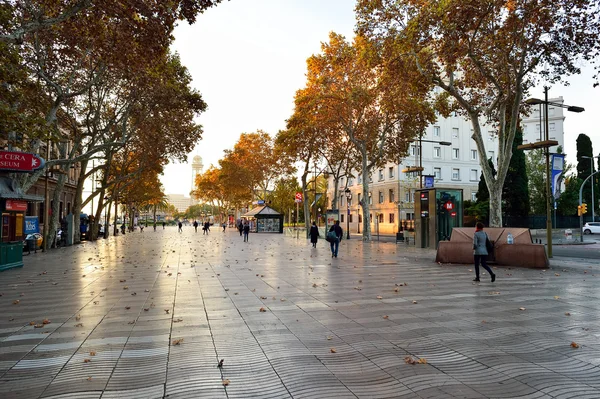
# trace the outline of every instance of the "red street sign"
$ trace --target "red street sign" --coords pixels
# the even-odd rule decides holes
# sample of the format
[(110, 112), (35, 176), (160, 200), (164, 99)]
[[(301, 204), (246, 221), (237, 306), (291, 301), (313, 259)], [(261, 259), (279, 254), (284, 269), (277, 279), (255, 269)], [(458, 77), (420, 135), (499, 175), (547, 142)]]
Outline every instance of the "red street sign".
[(14, 200), (7, 199), (5, 208), (6, 210), (19, 211), (27, 211), (27, 203), (26, 201), (22, 201)]
[(298, 202), (302, 202), (302, 193), (298, 192), (295, 195), (295, 201)]
[(452, 202), (449, 201), (444, 204), (444, 205), (446, 209), (447, 210), (449, 211), (453, 210), (454, 206)]
[(44, 165), (44, 160), (37, 155), (29, 153), (0, 150), (0, 170), (8, 170), (20, 172), (30, 172), (42, 168)]

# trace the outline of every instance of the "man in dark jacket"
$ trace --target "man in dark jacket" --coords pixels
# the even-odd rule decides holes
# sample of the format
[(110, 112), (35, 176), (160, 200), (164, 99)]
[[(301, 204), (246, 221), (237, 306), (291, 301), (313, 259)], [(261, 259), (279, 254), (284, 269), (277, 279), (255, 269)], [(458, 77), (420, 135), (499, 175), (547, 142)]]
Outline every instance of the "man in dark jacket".
[(334, 232), (336, 237), (336, 238), (330, 240), (330, 245), (332, 253), (332, 259), (333, 257), (337, 258), (339, 247), (339, 243), (341, 240), (343, 236), (343, 231), (341, 227), (340, 228), (340, 223), (338, 219), (330, 229), (329, 232)]

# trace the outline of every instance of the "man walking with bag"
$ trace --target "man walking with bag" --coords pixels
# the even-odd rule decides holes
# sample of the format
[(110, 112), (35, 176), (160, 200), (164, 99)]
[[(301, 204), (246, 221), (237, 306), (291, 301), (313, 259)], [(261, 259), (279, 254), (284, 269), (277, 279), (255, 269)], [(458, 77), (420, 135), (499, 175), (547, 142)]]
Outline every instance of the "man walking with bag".
[(336, 220), (335, 224), (330, 228), (327, 234), (326, 240), (330, 242), (330, 245), (332, 253), (332, 258), (337, 258), (339, 247), (339, 243), (343, 236), (343, 231), (340, 225), (339, 220)]
[(490, 246), (490, 251), (493, 247), (486, 233), (483, 231), (484, 227), (483, 223), (479, 222), (476, 224), (476, 228), (473, 240), (474, 260), (476, 278), (472, 281), (479, 282), (480, 278), (479, 264), (481, 263), (482, 267), (490, 274), (492, 284), (495, 280), (495, 275), (492, 271), (488, 266), (486, 261), (489, 252), (487, 247)]

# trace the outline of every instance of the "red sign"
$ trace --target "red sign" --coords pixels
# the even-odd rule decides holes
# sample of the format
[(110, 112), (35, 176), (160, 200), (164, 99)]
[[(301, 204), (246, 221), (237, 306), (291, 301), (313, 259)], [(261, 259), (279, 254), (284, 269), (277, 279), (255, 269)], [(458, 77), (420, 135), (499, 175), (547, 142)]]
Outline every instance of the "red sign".
[(44, 165), (44, 160), (35, 154), (21, 152), (7, 151), (0, 150), (0, 170), (9, 170), (21, 172), (30, 172), (42, 168)]
[(295, 195), (295, 201), (298, 202), (302, 202), (302, 193), (298, 192)]
[(445, 203), (444, 206), (448, 211), (452, 211), (454, 207), (454, 204), (451, 202), (449, 201)]
[(6, 199), (6, 210), (19, 211), (27, 211), (27, 203), (26, 201), (22, 201)]

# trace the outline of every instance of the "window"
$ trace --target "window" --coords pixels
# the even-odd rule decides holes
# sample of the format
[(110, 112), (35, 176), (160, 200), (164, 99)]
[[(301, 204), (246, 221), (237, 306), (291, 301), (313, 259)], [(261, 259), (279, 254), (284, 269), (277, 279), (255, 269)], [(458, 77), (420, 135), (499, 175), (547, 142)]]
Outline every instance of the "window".
[(488, 131), (488, 141), (493, 141), (494, 139), (494, 132), (492, 131)]
[(344, 213), (341, 213), (340, 216), (340, 222), (343, 223), (344, 223)]
[(354, 179), (353, 177), (349, 177), (348, 180), (348, 185), (349, 187), (354, 185)]
[(535, 129), (536, 133), (538, 133), (540, 132), (540, 124), (536, 124), (536, 131)]
[(453, 168), (452, 171), (452, 180), (460, 180), (460, 169), (456, 168)]
[(379, 175), (379, 181), (383, 181), (384, 179), (384, 173), (383, 169), (379, 169), (378, 173)]
[(418, 146), (412, 145), (410, 151), (411, 155), (420, 155), (420, 150)]
[(376, 216), (378, 216), (378, 223), (383, 223), (384, 221), (384, 217), (383, 213), (380, 213)]
[(379, 191), (379, 202), (380, 204), (384, 202), (384, 195), (382, 191)]
[(390, 179), (394, 177), (394, 167), (389, 167), (388, 170), (388, 175)]
[(340, 206), (343, 206), (344, 204), (344, 200), (343, 202), (344, 198), (344, 195), (342, 195), (344, 194), (340, 195)]
[(348, 215), (349, 222), (352, 223), (353, 223), (353, 214), (349, 214), (351, 215)]
[(555, 131), (555, 123), (549, 123), (549, 130), (551, 131)]
[(471, 152), (471, 160), (477, 160), (477, 150), (472, 149)]
[(488, 151), (488, 158), (491, 159), (494, 164), (495, 162), (495, 155), (494, 151)]
[(458, 138), (459, 136), (459, 129), (457, 128), (452, 128), (452, 138)]
[(394, 191), (393, 189), (389, 189), (389, 202), (392, 203), (395, 201)]
[(71, 204), (69, 201), (67, 204), (67, 215), (70, 214), (71, 214)]
[(473, 181), (477, 181), (478, 179), (478, 173), (477, 169), (471, 169), (470, 172), (470, 180)]
[(395, 215), (394, 213), (390, 213), (389, 216), (389, 223), (391, 224), (395, 223)]
[(549, 107), (548, 111), (548, 115), (550, 116), (554, 116), (555, 112), (555, 108), (553, 107)]
[(453, 148), (452, 151), (452, 155), (453, 159), (459, 159), (459, 148)]
[(471, 195), (471, 201), (477, 201), (477, 194), (476, 192), (472, 192)]
[(373, 180), (372, 175), (369, 175), (369, 183), (373, 183)]
[(433, 157), (436, 158), (440, 158), (441, 156), (441, 147), (434, 147), (433, 150)]
[(434, 178), (438, 180), (440, 180), (442, 178), (441, 175), (441, 167), (435, 167), (434, 170)]
[(411, 197), (410, 191), (407, 191), (405, 194), (405, 202), (412, 202)]
[(369, 204), (372, 205), (372, 194), (373, 193), (369, 192)]
[(358, 193), (357, 196), (358, 202), (360, 205), (361, 201), (360, 203), (361, 199), (361, 193)]
[(344, 177), (341, 177), (339, 181), (340, 188), (341, 187), (345, 187), (344, 182)]
[(358, 223), (362, 223), (362, 216), (360, 213), (358, 216)]
[(440, 127), (438, 126), (434, 126), (434, 136), (436, 137), (440, 137)]

